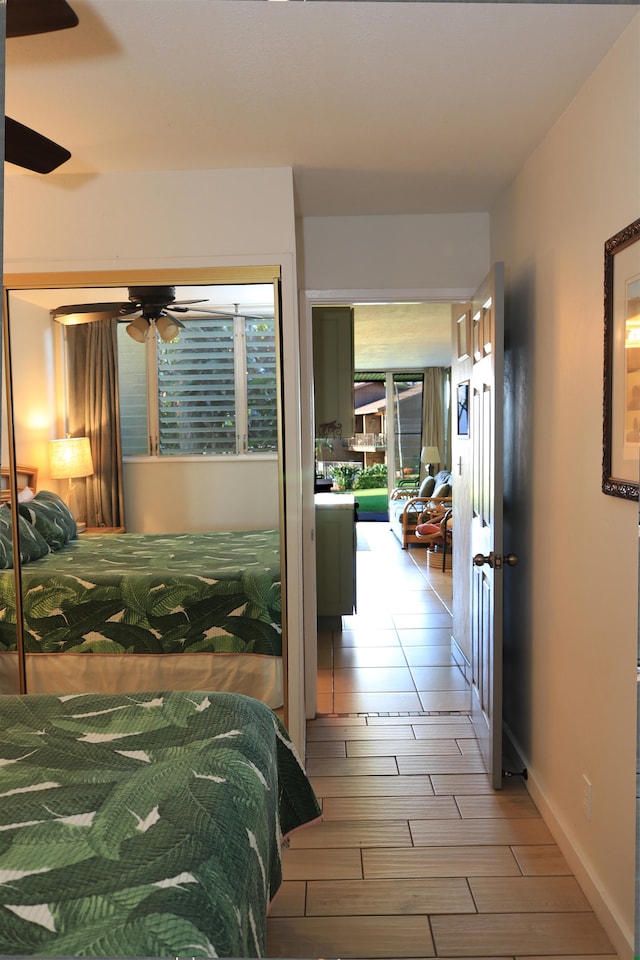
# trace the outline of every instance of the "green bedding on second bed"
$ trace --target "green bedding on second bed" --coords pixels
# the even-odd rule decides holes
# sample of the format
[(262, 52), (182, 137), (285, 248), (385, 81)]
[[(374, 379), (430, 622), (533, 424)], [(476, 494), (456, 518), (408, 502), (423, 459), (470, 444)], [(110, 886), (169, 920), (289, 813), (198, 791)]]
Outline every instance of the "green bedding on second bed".
[[(152, 654), (191, 652), (238, 653), (282, 656), (279, 532), (275, 529), (162, 535), (81, 535), (57, 551), (22, 567), (26, 651), (32, 653), (71, 652), (77, 653)], [(13, 570), (0, 571), (0, 650), (15, 650), (15, 611)]]
[(280, 885), (282, 874), (280, 847), (282, 835), (320, 816), (318, 804), (284, 727), (266, 706), (248, 697), (222, 693), (164, 691), (127, 695), (0, 697), (0, 951), (1, 955), (149, 957), (262, 957), (266, 952), (266, 907)]

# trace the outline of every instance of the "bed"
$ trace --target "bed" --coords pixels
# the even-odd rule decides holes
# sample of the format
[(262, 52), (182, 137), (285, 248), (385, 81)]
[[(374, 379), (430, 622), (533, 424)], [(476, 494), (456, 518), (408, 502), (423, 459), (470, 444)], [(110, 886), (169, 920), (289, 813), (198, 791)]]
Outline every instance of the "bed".
[[(22, 566), (22, 596), (27, 689), (28, 693), (127, 692), (143, 689), (218, 689), (251, 695), (276, 709), (283, 704), (282, 631), (279, 530), (273, 529), (162, 535), (124, 534), (79, 534), (64, 502), (52, 492), (40, 491), (30, 501), (19, 504)], [(10, 523), (7, 506), (0, 507), (0, 597), (0, 695), (18, 692), (18, 661), (13, 560), (1, 525)], [(32, 548), (31, 539), (39, 533), (43, 543)]]
[(155, 956), (264, 957), (268, 906), (281, 881), (281, 845), (283, 836), (320, 816), (318, 803), (287, 734), (274, 713), (262, 703), (238, 694), (182, 691), (133, 694), (33, 695), (0, 697), (0, 953), (4, 955), (151, 957)]

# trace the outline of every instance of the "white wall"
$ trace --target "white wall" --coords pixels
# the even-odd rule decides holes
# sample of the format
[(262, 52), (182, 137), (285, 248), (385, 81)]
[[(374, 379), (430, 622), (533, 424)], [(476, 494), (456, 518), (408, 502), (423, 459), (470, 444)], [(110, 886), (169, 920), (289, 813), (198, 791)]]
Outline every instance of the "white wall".
[(177, 533), (204, 530), (234, 530), (272, 528), (279, 525), (279, 467), (276, 455), (247, 459), (225, 458), (188, 460), (168, 458), (127, 461), (123, 466), (127, 530), (131, 532), (158, 533)]
[[(508, 549), (520, 554), (523, 562), (514, 570), (507, 614), (505, 704), (507, 719), (529, 770), (529, 786), (595, 907), (599, 909), (620, 954), (631, 957), (634, 917), (636, 677), (638, 581), (637, 504), (601, 494), (603, 341), (603, 250), (605, 240), (640, 216), (640, 116), (639, 83), (640, 21), (638, 17), (597, 69), (498, 204), (492, 216), (492, 257), (506, 262), (508, 341), (512, 350), (506, 366), (516, 397), (507, 425), (518, 442), (506, 481)], [(583, 773), (593, 783), (593, 814), (589, 823), (581, 809)]]
[(238, 170), (120, 173), (91, 177), (57, 174), (50, 178), (19, 174), (5, 177), (5, 272), (18, 272), (146, 267), (217, 265), (254, 262), (251, 256), (282, 253), (288, 256), (295, 250), (293, 214), (292, 175), (289, 168), (274, 168), (266, 170)]
[(489, 218), (487, 213), (457, 214), (308, 218), (302, 219), (299, 264), (303, 288), (308, 291), (368, 291), (372, 297), (381, 290), (421, 293), (439, 300), (459, 295), (462, 288), (470, 294), (481, 281), (489, 268)]
[[(31, 304), (18, 301), (12, 304), (11, 339), (16, 348), (12, 352), (12, 369), (14, 424), (17, 463), (38, 468), (38, 489), (48, 488), (64, 495), (67, 491), (66, 481), (60, 485), (49, 478), (48, 441), (64, 436), (59, 430), (54, 375), (55, 354), (54, 334), (48, 312)], [(1, 402), (2, 410), (1, 431), (2, 437), (1, 465), (8, 465), (8, 450), (6, 393), (3, 385)]]

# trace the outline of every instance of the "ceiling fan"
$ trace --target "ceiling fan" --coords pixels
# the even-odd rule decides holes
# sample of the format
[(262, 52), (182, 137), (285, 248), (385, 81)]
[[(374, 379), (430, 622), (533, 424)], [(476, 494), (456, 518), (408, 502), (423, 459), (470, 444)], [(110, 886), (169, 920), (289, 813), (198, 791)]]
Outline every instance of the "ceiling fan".
[(201, 299), (176, 301), (175, 296), (175, 286), (132, 286), (128, 288), (129, 301), (65, 305), (52, 309), (50, 313), (52, 319), (64, 325), (73, 325), (92, 322), (103, 319), (118, 318), (129, 321), (127, 331), (131, 337), (139, 342), (144, 342), (152, 326), (156, 328), (163, 341), (171, 341), (185, 325), (174, 314), (192, 312), (221, 318), (237, 316), (252, 320), (265, 320), (264, 316), (252, 316), (239, 312), (239, 306), (233, 311), (210, 310), (199, 306), (195, 308), (191, 305), (208, 302)]
[[(46, 174), (57, 168), (71, 157), (71, 153), (65, 148), (39, 133), (11, 118), (5, 116), (5, 160), (34, 172)], [(78, 24), (78, 17), (65, 0), (6, 0), (6, 37), (12, 38), (50, 32), (72, 27)]]
[(150, 328), (153, 323), (163, 340), (171, 340), (184, 325), (173, 313), (178, 312), (187, 312), (191, 304), (202, 303), (202, 300), (189, 300), (175, 301), (175, 286), (133, 286), (128, 288), (129, 301), (78, 304), (61, 306), (50, 311), (53, 320), (66, 325), (72, 325), (116, 317), (131, 320), (126, 330), (135, 339), (141, 342), (145, 340)]

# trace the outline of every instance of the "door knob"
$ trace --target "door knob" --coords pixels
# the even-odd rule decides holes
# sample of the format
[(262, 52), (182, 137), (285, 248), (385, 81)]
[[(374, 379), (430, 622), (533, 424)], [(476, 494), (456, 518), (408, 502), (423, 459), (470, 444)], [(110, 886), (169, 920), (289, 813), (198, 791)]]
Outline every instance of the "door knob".
[(473, 564), (476, 566), (482, 566), (486, 564), (492, 568), (496, 566), (495, 559), (496, 561), (496, 555), (492, 552), (488, 555), (484, 555), (480, 553), (476, 554), (473, 558)]
[(518, 563), (519, 559), (518, 555), (511, 553), (504, 556), (492, 552), (488, 555), (484, 555), (480, 553), (476, 554), (473, 558), (473, 565), (480, 566), (487, 565), (493, 569), (502, 569), (503, 563), (509, 566), (514, 566)]

